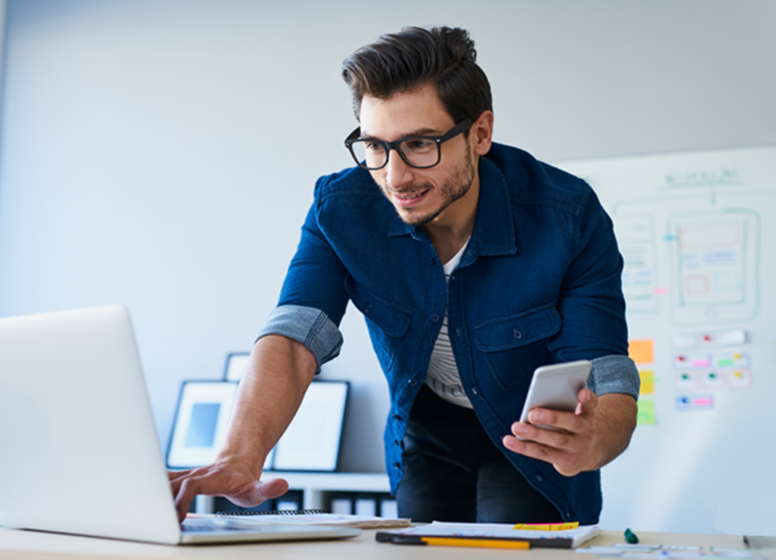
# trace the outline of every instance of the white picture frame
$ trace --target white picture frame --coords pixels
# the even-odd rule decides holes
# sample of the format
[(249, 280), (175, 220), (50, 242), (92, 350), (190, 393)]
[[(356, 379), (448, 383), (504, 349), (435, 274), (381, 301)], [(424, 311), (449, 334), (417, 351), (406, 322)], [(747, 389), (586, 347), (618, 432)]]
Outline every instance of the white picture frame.
[(249, 362), (250, 352), (232, 352), (227, 355), (226, 363), (223, 377), (224, 381), (235, 381), (239, 382)]
[(201, 466), (212, 463), (224, 441), (238, 384), (232, 381), (197, 381), (183, 381), (180, 393), (166, 458), (167, 467), (171, 469), (183, 469)]
[(282, 471), (332, 472), (336, 470), (338, 461), (349, 388), (349, 381), (313, 381), (310, 385), (295, 417), (275, 447), (273, 470)]

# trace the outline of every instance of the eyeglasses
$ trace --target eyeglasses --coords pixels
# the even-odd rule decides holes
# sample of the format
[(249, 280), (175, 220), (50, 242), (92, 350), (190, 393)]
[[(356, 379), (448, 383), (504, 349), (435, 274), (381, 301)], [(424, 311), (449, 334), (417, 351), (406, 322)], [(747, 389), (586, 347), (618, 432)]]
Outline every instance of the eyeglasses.
[(354, 130), (346, 140), (345, 144), (356, 162), (360, 167), (370, 170), (377, 170), (387, 166), (390, 150), (395, 149), (406, 164), (415, 168), (429, 168), (437, 165), (441, 158), (441, 144), (468, 130), (473, 124), (470, 119), (464, 119), (442, 136), (416, 136), (403, 138), (392, 142), (369, 138), (360, 138), (360, 127)]

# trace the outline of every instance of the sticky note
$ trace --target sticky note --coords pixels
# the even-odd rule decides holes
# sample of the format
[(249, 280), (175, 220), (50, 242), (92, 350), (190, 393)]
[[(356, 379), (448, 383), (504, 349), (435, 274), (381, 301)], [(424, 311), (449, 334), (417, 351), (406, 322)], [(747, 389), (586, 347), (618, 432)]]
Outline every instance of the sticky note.
[(654, 387), (655, 379), (652, 371), (639, 371), (639, 375), (641, 380), (640, 390), (640, 394), (646, 395), (650, 395), (654, 394)]
[(639, 399), (638, 403), (637, 422), (638, 425), (652, 425), (656, 424), (656, 416), (654, 400), (648, 399)]
[(515, 525), (512, 529), (521, 530), (551, 531), (556, 531), (576, 529), (579, 527), (579, 522), (563, 522), (559, 523), (539, 524), (528, 524), (520, 523)]
[(677, 410), (679, 411), (706, 410), (714, 408), (714, 400), (713, 395), (685, 395), (681, 396), (677, 396), (675, 401)]
[(735, 389), (750, 388), (752, 385), (752, 378), (751, 373), (749, 369), (739, 369), (737, 370), (731, 371), (729, 381), (731, 389)]
[(640, 339), (638, 340), (630, 340), (628, 352), (630, 358), (637, 364), (650, 364), (654, 362), (654, 344), (652, 339)]

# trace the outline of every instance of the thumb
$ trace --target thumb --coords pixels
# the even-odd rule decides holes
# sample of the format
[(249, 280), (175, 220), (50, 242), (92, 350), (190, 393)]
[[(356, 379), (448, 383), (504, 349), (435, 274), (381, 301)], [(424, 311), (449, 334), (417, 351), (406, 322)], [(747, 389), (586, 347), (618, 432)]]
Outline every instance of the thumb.
[(590, 390), (586, 388), (582, 388), (579, 392), (577, 397), (578, 399), (578, 403), (575, 412), (576, 415), (581, 415), (587, 412), (593, 411), (597, 406), (597, 396)]
[(273, 499), (283, 495), (288, 491), (288, 484), (286, 480), (279, 478), (266, 481), (256, 481), (235, 497), (244, 502), (256, 505), (268, 499)]

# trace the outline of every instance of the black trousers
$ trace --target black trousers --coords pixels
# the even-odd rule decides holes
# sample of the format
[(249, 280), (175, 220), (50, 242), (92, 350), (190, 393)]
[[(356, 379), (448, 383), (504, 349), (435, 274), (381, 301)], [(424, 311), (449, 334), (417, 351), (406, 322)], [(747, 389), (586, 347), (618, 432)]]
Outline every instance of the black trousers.
[(550, 502), (534, 489), (491, 441), (480, 424), (473, 410), (455, 405), (440, 398), (424, 384), (414, 404), (403, 443), (404, 474), (396, 493), (399, 517), (410, 517), (413, 522), (447, 521), (454, 522), (510, 523), (538, 523), (563, 521), (560, 513)]

